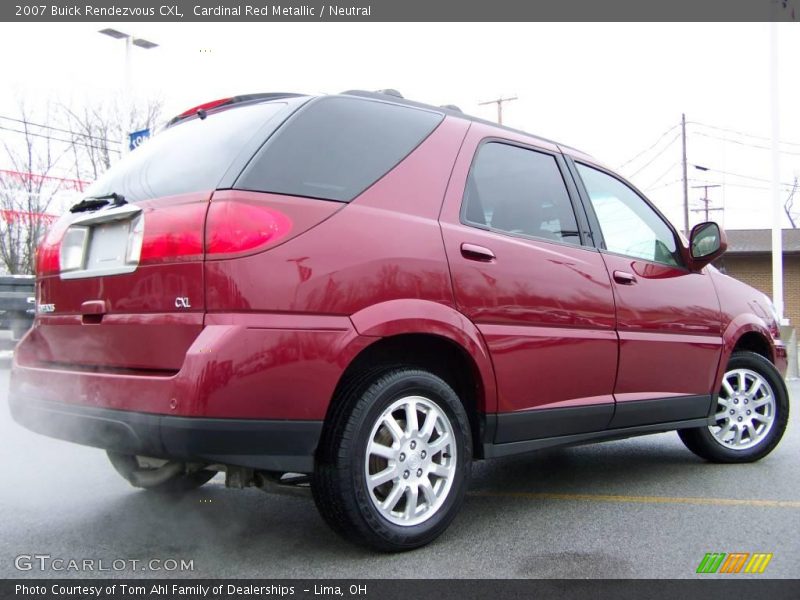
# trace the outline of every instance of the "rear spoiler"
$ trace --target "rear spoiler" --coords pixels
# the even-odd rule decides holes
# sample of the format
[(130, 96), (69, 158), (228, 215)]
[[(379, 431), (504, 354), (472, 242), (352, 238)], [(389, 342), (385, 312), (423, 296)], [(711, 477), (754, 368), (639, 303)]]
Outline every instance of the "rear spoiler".
[(194, 116), (205, 118), (205, 114), (210, 110), (218, 108), (231, 106), (237, 104), (251, 102), (260, 102), (285, 98), (291, 98), (303, 96), (303, 94), (291, 93), (258, 93), (254, 94), (248, 94), (219, 99), (204, 103), (191, 108), (183, 112), (169, 120), (165, 127), (167, 128)]

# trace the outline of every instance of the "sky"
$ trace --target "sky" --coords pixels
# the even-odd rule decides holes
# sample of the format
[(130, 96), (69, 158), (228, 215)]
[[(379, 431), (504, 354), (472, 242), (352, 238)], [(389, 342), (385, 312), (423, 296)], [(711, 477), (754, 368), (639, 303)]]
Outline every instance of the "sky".
[[(769, 24), (714, 24), (362, 23), (216, 23), (0, 24), (0, 56), (14, 58), (3, 59), (0, 116), (17, 116), (19, 100), (40, 108), (48, 101), (78, 106), (88, 100), (113, 98), (123, 86), (124, 43), (96, 33), (100, 28), (113, 27), (160, 44), (153, 50), (133, 49), (132, 83), (137, 98), (161, 97), (167, 117), (208, 100), (236, 94), (269, 91), (335, 93), (349, 89), (398, 89), (405, 97), (433, 104), (455, 104), (466, 112), (494, 120), (497, 109), (478, 103), (504, 96), (519, 97), (503, 107), (505, 124), (584, 150), (631, 180), (680, 228), (683, 223), (679, 127), (682, 112), (686, 114), (690, 187), (708, 182), (723, 184), (707, 191), (714, 207), (725, 208), (710, 215), (728, 228), (771, 227), (770, 146)], [(781, 181), (789, 185), (800, 172), (800, 23), (778, 24)], [(691, 188), (691, 208), (700, 208), (703, 188)], [(692, 224), (705, 220), (701, 212), (692, 212)], [(11, 139), (18, 134), (0, 130), (0, 139)]]

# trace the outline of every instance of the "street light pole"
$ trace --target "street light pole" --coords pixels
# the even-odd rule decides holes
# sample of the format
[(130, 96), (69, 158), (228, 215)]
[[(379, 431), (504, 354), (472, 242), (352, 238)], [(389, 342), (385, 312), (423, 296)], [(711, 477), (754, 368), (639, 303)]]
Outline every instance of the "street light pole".
[(778, 58), (778, 32), (777, 23), (773, 20), (770, 24), (770, 70), (771, 122), (772, 128), (771, 151), (772, 172), (771, 181), (772, 217), (772, 278), (773, 296), (772, 300), (779, 317), (783, 320), (784, 314), (783, 269), (782, 252), (782, 230), (781, 225), (783, 212), (780, 195), (779, 117)]
[(686, 122), (685, 114), (682, 114), (681, 125), (682, 149), (682, 173), (684, 213), (684, 231), (687, 241), (689, 237), (689, 206), (688, 185), (687, 162)]
[(128, 136), (131, 125), (131, 121), (133, 109), (132, 98), (132, 81), (131, 66), (132, 46), (135, 45), (143, 49), (148, 50), (157, 47), (158, 44), (142, 38), (138, 38), (131, 35), (112, 28), (106, 28), (98, 32), (115, 39), (121, 39), (125, 41), (125, 50), (123, 80), (122, 100), (121, 113), (122, 111), (121, 136), (121, 155), (126, 154), (129, 150)]

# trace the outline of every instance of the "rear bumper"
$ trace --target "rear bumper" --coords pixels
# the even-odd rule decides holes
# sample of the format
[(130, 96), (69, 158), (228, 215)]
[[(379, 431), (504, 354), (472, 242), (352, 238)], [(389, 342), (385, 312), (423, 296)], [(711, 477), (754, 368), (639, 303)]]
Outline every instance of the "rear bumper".
[(37, 433), (85, 445), (131, 454), (209, 463), (218, 463), (271, 471), (309, 473), (313, 470), (314, 454), (322, 428), (322, 421), (230, 419), (169, 416), (118, 410), (39, 400), (12, 394), (10, 401), (11, 414), (16, 422)]

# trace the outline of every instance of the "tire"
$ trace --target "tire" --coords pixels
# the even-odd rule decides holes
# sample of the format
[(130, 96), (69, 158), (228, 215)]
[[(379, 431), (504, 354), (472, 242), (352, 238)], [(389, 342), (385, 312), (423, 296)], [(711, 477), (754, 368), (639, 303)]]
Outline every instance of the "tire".
[(187, 471), (185, 463), (168, 462), (157, 468), (142, 466), (140, 462), (140, 457), (115, 452), (107, 451), (108, 458), (115, 470), (132, 485), (139, 488), (160, 493), (173, 494), (185, 493), (200, 487), (206, 483), (218, 473), (204, 469), (193, 471)]
[(733, 354), (727, 366), (717, 404), (714, 411), (718, 418), (714, 426), (680, 430), (678, 435), (689, 450), (707, 460), (720, 463), (743, 463), (757, 461), (770, 453), (780, 441), (787, 425), (789, 413), (789, 398), (785, 382), (773, 364), (761, 355), (742, 351)]
[[(437, 376), (420, 369), (400, 366), (383, 370), (375, 370), (351, 381), (336, 399), (336, 408), (330, 416), (321, 440), (312, 481), (312, 492), (317, 508), (326, 522), (345, 539), (380, 551), (393, 552), (410, 550), (430, 543), (446, 529), (461, 507), (470, 476), (472, 448), (470, 424), (462, 402), (450, 386)], [(368, 483), (368, 477), (381, 473), (385, 483)], [(417, 428), (413, 426), (412, 413), (417, 418)]]

